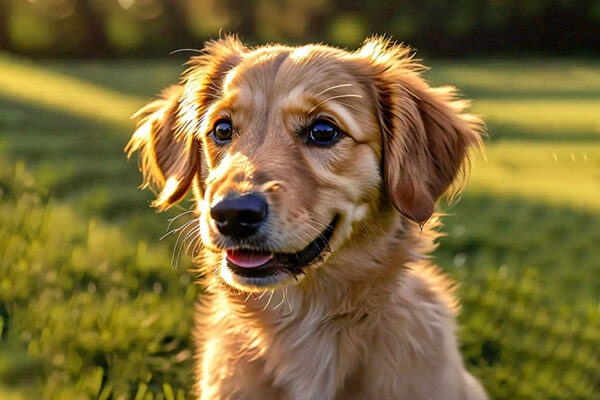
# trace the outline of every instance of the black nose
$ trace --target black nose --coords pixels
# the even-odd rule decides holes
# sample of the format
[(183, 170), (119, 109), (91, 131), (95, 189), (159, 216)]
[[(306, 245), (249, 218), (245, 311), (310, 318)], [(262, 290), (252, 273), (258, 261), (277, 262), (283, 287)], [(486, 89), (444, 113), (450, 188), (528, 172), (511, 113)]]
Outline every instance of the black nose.
[(259, 196), (254, 194), (233, 197), (229, 196), (225, 198), (213, 206), (210, 211), (211, 216), (215, 221), (218, 229), (223, 235), (235, 237), (243, 237), (253, 235), (258, 229), (259, 224), (266, 218), (268, 206), (266, 200)]

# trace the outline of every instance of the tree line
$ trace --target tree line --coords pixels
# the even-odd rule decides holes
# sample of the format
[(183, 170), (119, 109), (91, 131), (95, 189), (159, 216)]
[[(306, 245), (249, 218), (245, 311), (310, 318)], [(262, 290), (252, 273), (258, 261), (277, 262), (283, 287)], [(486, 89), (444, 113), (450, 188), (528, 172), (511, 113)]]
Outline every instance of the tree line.
[(22, 54), (38, 56), (101, 57), (127, 57), (162, 56), (181, 48), (200, 48), (206, 39), (218, 37), (219, 32), (236, 32), (246, 42), (252, 44), (280, 41), (292, 44), (317, 41), (352, 48), (357, 46), (365, 37), (374, 34), (384, 34), (411, 45), (421, 53), (443, 57), (454, 57), (505, 54), (528, 56), (549, 55), (570, 55), (591, 56), (600, 54), (600, 1), (594, 0), (358, 0), (0, 0), (0, 49)]

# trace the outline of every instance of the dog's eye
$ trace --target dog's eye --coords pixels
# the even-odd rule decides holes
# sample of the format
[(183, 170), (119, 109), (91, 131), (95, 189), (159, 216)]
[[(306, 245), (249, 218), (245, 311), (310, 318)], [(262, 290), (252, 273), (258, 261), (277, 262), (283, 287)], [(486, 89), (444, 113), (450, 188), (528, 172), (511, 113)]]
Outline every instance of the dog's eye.
[(212, 133), (214, 139), (217, 143), (222, 144), (231, 140), (233, 134), (233, 130), (232, 126), (231, 121), (225, 119), (221, 119), (215, 123)]
[(308, 131), (307, 142), (312, 144), (319, 145), (329, 145), (334, 143), (341, 138), (340, 130), (336, 125), (329, 121), (321, 119), (312, 124)]

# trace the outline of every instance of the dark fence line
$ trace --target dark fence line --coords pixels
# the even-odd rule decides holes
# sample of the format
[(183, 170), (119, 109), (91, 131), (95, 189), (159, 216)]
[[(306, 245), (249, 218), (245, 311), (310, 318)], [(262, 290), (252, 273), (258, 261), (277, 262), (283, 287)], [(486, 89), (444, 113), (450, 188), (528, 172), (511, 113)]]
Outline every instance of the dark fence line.
[(421, 54), (450, 57), (508, 54), (527, 56), (533, 55), (592, 56), (600, 54), (600, 0), (493, 0), (485, 1), (457, 0), (453, 1), (439, 0), (206, 0), (0, 0), (0, 49), (20, 54), (43, 57), (161, 57), (178, 48), (201, 48), (206, 39), (219, 36), (219, 31), (239, 33), (242, 39), (251, 44), (278, 41), (294, 44), (311, 41), (324, 42), (350, 48), (355, 47), (368, 35), (383, 34), (416, 47)]

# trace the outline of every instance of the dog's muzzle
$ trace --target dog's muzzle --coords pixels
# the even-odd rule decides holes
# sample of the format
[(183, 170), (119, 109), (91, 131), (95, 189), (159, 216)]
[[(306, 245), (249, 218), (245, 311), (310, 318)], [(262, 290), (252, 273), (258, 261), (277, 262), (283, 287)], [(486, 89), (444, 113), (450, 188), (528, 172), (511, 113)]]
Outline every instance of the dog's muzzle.
[(311, 242), (301, 251), (294, 253), (274, 253), (266, 251), (259, 251), (251, 249), (239, 249), (227, 250), (225, 254), (226, 258), (227, 266), (234, 274), (244, 277), (257, 278), (275, 275), (282, 273), (294, 276), (303, 273), (305, 268), (315, 263), (328, 250), (330, 250), (329, 242), (334, 232), (340, 217), (336, 216), (328, 226)]

